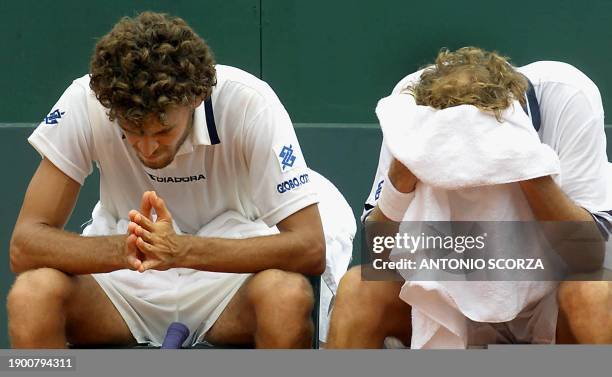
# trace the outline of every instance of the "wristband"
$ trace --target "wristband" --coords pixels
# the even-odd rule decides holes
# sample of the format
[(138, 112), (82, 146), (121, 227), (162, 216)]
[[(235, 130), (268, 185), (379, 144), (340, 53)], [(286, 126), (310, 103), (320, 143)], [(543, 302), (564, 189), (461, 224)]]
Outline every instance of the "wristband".
[(402, 193), (395, 188), (388, 176), (387, 176), (383, 184), (382, 190), (377, 204), (379, 208), (386, 217), (393, 221), (398, 222), (402, 221), (405, 213), (415, 195), (414, 190), (409, 193)]

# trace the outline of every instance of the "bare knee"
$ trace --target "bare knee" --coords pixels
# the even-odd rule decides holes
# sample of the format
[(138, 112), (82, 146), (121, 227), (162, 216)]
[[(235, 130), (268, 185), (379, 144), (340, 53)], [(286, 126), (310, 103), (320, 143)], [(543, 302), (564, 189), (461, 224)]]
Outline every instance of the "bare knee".
[(385, 336), (396, 336), (406, 344), (409, 344), (411, 331), (410, 320), (410, 306), (398, 297), (403, 282), (387, 281), (367, 281), (362, 279), (361, 267), (357, 266), (349, 270), (343, 277), (340, 282), (331, 320), (329, 339), (329, 348), (374, 348), (381, 347)]
[(595, 305), (605, 304), (601, 309), (607, 309), (605, 305), (610, 298), (609, 283), (597, 281), (567, 281), (560, 284), (558, 292), (558, 299), (560, 307), (567, 315), (578, 315), (586, 309), (591, 308)]
[(400, 282), (384, 281), (366, 281), (362, 279), (360, 266), (355, 266), (346, 273), (341, 280), (338, 289), (336, 306), (345, 306), (350, 310), (359, 307), (358, 313), (367, 314), (383, 313), (397, 306), (401, 306), (402, 302), (399, 298)]
[(348, 271), (341, 279), (338, 288), (337, 295), (339, 299), (354, 301), (366, 301), (374, 299), (371, 294), (368, 284), (364, 284), (361, 275), (361, 270), (360, 266), (355, 266)]
[(314, 330), (310, 317), (314, 304), (314, 299), (312, 289), (307, 279), (301, 274), (277, 270), (266, 270), (257, 274), (249, 284), (248, 296), (254, 309), (256, 326), (255, 335), (256, 346), (264, 348), (306, 348), (310, 346), (310, 340)]
[(70, 277), (63, 273), (57, 270), (49, 268), (40, 268), (42, 269), (31, 270), (20, 274), (17, 278), (7, 297), (7, 306), (9, 310), (9, 315), (18, 313), (11, 313), (14, 309), (22, 307), (25, 305), (30, 308), (35, 307), (40, 303), (50, 300), (64, 302), (68, 297), (73, 289), (73, 285)]
[(41, 268), (24, 272), (18, 276), (7, 297), (7, 308), (9, 323), (9, 331), (13, 339), (36, 333), (36, 326), (45, 326), (40, 320), (41, 316), (54, 320), (53, 316), (62, 315), (61, 311), (55, 309), (64, 306), (74, 288), (71, 278), (58, 270), (47, 268)]
[(303, 275), (296, 273), (279, 270), (271, 269), (257, 274), (249, 290), (249, 297), (255, 305), (256, 310), (259, 308), (271, 309), (277, 311), (288, 311), (303, 315), (308, 315), (312, 310), (314, 303), (314, 297), (311, 285)]
[[(612, 343), (612, 292), (609, 282), (593, 281), (568, 281), (560, 284), (558, 295), (559, 307), (567, 319), (568, 324), (577, 340), (581, 343)], [(608, 331), (602, 331), (602, 329), (608, 329)]]

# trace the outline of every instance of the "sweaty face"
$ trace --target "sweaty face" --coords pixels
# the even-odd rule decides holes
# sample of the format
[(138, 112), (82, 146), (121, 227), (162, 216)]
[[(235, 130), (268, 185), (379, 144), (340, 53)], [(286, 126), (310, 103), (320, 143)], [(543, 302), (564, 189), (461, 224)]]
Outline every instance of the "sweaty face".
[(169, 165), (174, 159), (179, 149), (191, 131), (193, 120), (194, 108), (189, 106), (172, 106), (167, 109), (162, 117), (157, 114), (147, 114), (143, 119), (142, 123), (136, 124), (119, 117), (117, 121), (127, 140), (134, 149), (141, 162), (146, 166), (153, 169), (160, 169)]

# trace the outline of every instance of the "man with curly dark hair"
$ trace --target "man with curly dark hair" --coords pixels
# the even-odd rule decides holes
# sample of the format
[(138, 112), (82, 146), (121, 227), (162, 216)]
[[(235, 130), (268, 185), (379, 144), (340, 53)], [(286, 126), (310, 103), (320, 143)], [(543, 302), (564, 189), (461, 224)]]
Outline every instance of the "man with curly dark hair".
[[(96, 44), (89, 74), (74, 81), (28, 140), (44, 157), (30, 184), (11, 240), (11, 269), (19, 274), (8, 298), (9, 329), (13, 347), (61, 348), (67, 345), (161, 343), (167, 326), (178, 319), (193, 333), (186, 345), (202, 341), (226, 344), (250, 344), (266, 348), (311, 347), (313, 292), (304, 275), (320, 275), (325, 269), (325, 241), (312, 180), (314, 172), (308, 170), (288, 114), (270, 86), (238, 68), (216, 65), (207, 44), (181, 19), (146, 11), (134, 18), (124, 18)], [(100, 199), (84, 237), (63, 230), (85, 178), (91, 173), (94, 160), (100, 172)]]
[[(471, 105), (501, 120), (501, 112), (517, 101), (529, 116), (541, 140), (557, 153), (560, 161), (562, 181), (559, 185), (549, 176), (520, 181), (519, 185), (535, 220), (583, 222), (596, 224), (607, 238), (612, 230), (612, 212), (606, 199), (607, 185), (611, 185), (612, 174), (606, 156), (603, 109), (601, 98), (596, 85), (578, 69), (561, 62), (537, 62), (518, 68), (511, 66), (506, 57), (474, 47), (465, 47), (452, 52), (443, 48), (433, 64), (402, 79), (393, 90), (393, 94), (410, 93), (417, 104), (440, 110), (461, 105)], [(485, 337), (477, 338), (470, 333), (467, 346), (480, 346), (497, 342), (527, 342), (550, 343), (556, 342), (612, 343), (612, 284), (606, 281), (568, 281), (560, 284), (559, 289), (518, 315), (516, 320), (490, 325)], [(331, 323), (328, 347), (333, 348), (380, 348), (389, 337), (397, 338), (406, 346), (410, 346), (412, 337), (411, 307), (399, 297), (405, 281), (365, 281), (362, 277), (362, 267), (356, 266), (345, 274), (340, 284)], [(383, 142), (376, 176), (362, 216), (362, 221), (399, 221), (415, 197), (415, 189), (419, 182), (418, 177), (392, 155), (387, 145)]]

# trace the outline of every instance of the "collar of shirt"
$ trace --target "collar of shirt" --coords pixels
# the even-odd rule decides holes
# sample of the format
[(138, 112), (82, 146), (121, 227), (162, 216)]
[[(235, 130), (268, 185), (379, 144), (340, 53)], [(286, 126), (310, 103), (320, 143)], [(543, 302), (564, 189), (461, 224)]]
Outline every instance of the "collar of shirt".
[[(194, 148), (198, 146), (208, 146), (213, 144), (209, 132), (209, 126), (207, 123), (205, 105), (205, 101), (201, 101), (203, 102), (195, 109), (193, 117), (193, 127), (190, 135), (179, 149), (177, 155), (187, 154), (193, 152)], [(210, 127), (216, 127), (213, 123)]]

